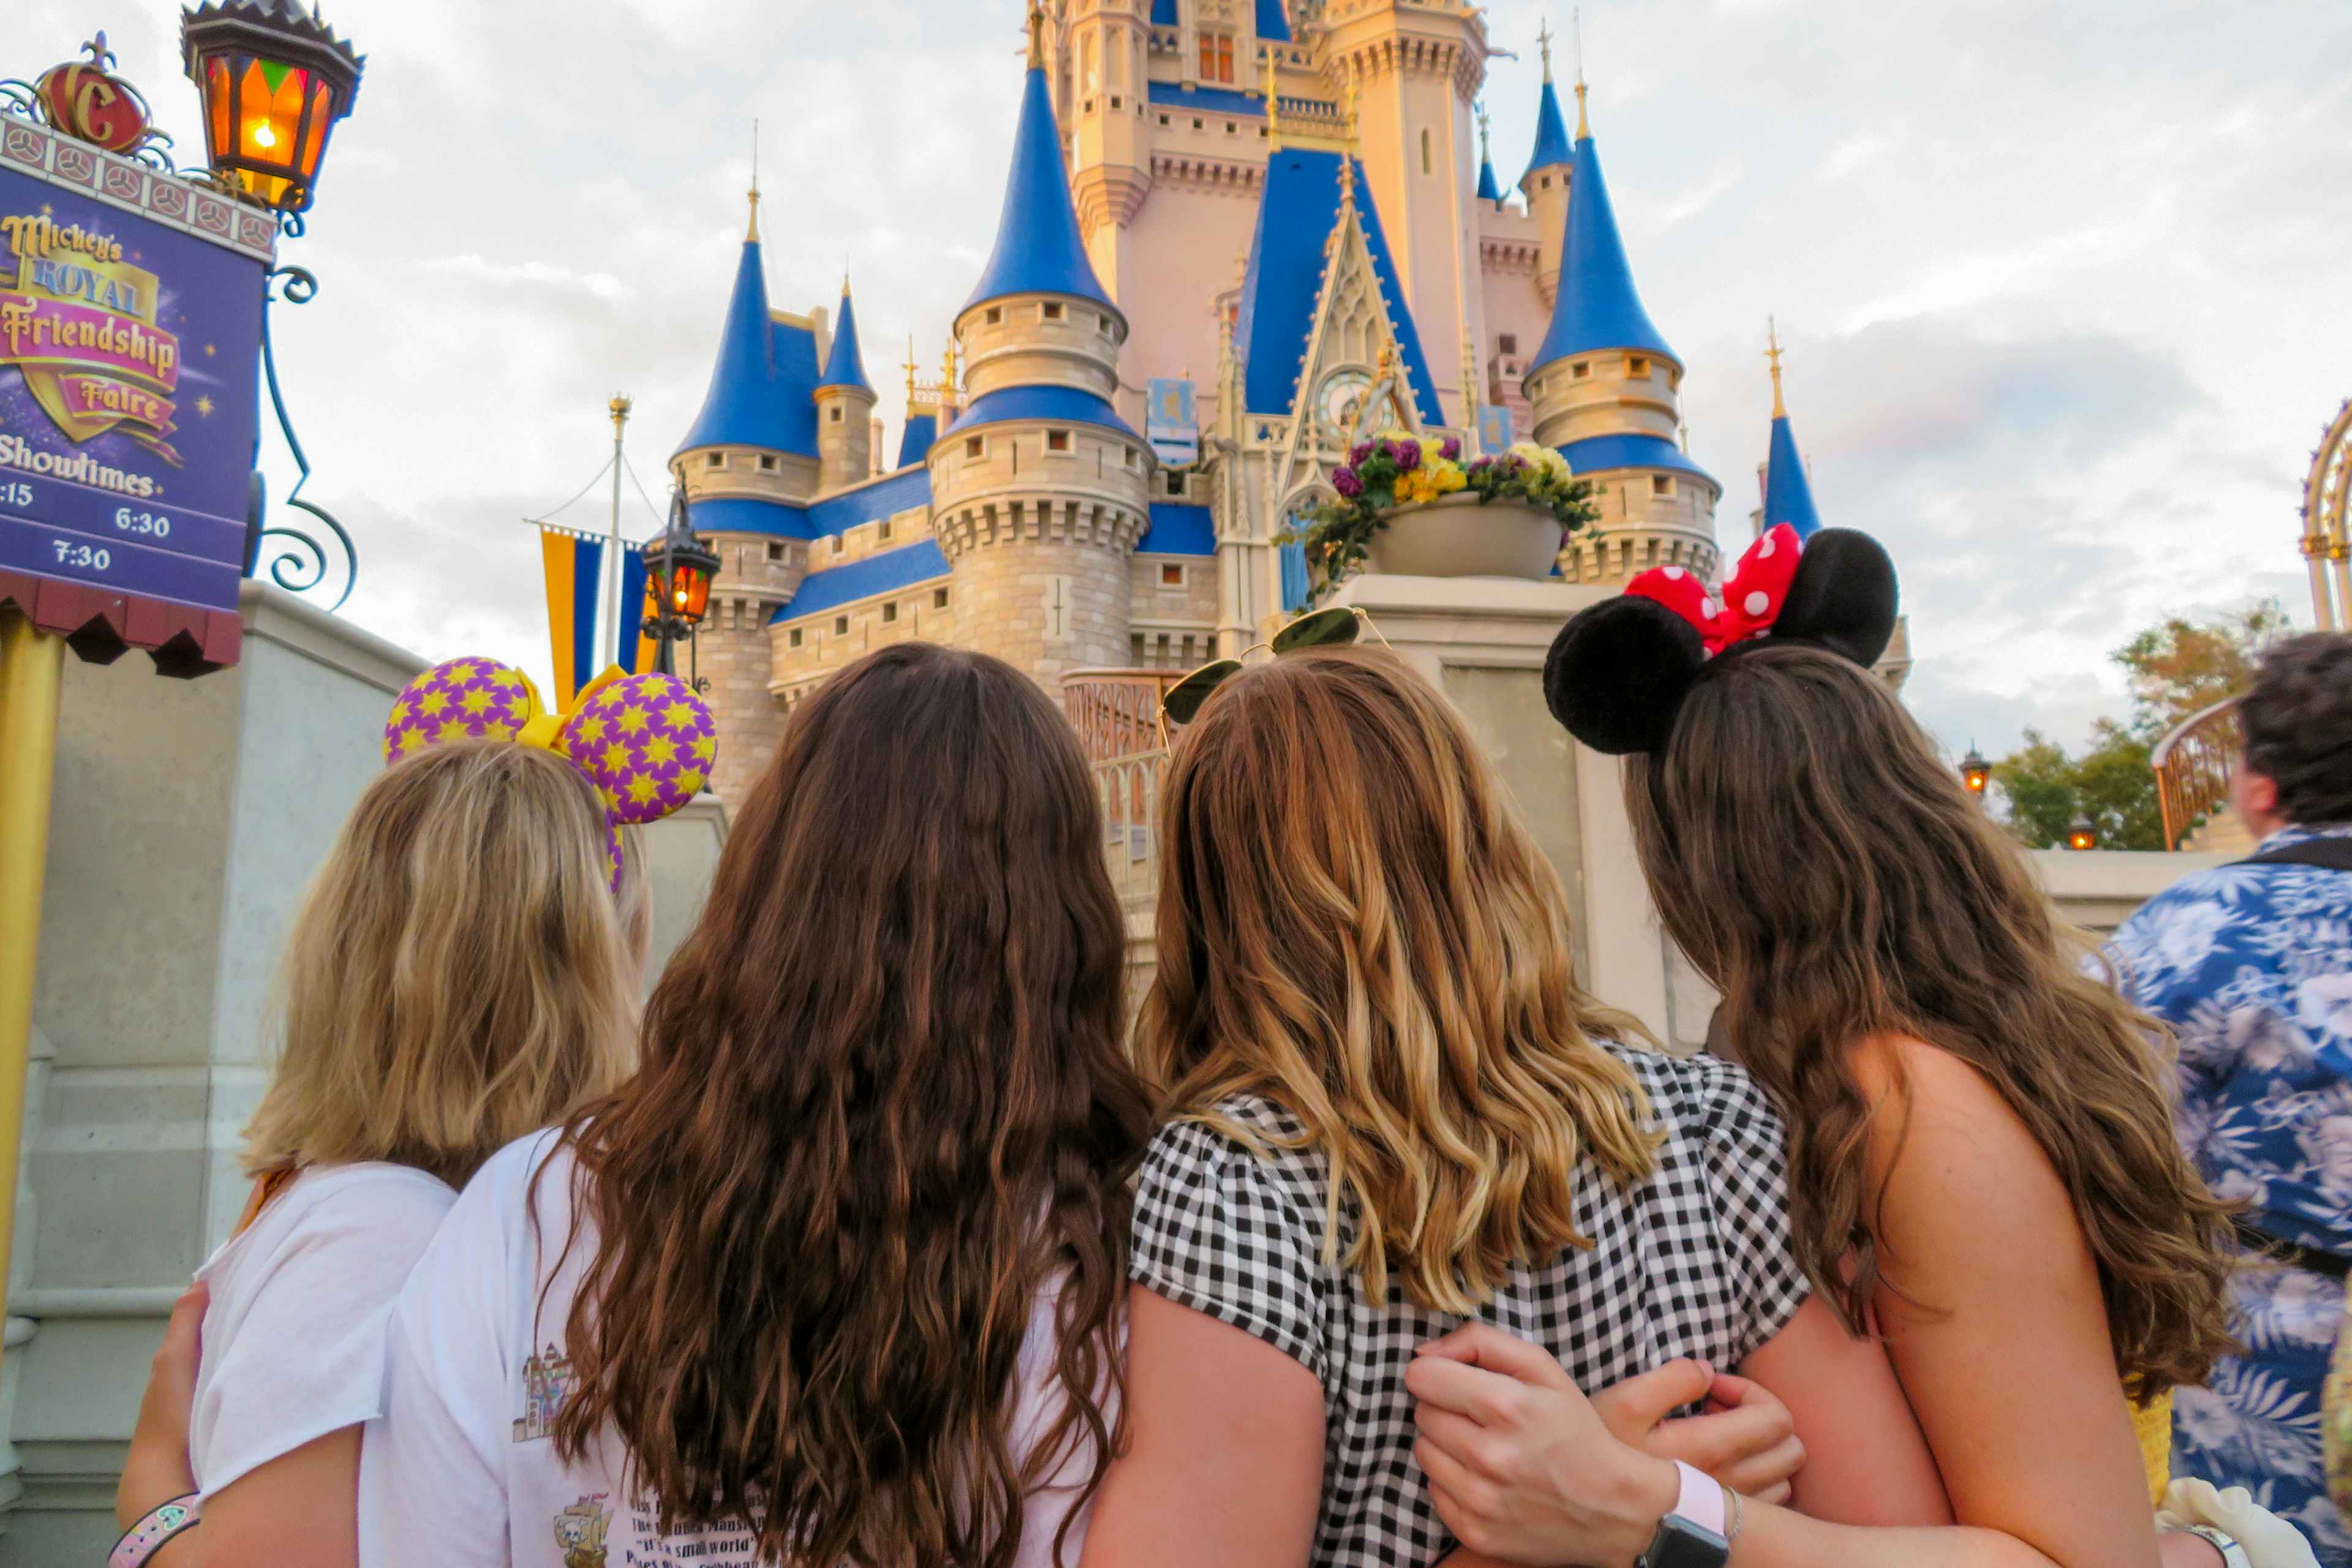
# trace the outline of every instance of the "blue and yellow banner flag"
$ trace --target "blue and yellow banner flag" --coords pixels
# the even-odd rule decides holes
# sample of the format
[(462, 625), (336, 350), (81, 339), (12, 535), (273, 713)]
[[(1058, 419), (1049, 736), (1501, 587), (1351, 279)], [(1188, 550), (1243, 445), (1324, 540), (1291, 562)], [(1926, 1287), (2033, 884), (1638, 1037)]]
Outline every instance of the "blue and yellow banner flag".
[(580, 689), (601, 668), (596, 647), (597, 612), (604, 548), (604, 540), (541, 524), (542, 548), (554, 681), (549, 699), (557, 710), (569, 709)]
[(618, 603), (619, 616), (614, 660), (624, 671), (632, 674), (651, 672), (656, 661), (656, 639), (644, 629), (647, 608), (647, 568), (642, 547), (627, 549), (621, 564)]

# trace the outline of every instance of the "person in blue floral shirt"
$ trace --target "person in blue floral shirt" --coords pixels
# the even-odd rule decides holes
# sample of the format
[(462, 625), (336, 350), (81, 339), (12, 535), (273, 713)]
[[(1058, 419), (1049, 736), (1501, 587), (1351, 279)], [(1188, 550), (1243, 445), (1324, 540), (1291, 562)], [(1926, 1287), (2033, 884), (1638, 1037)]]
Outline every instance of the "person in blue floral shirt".
[(2233, 783), (2232, 804), (2263, 844), (2253, 858), (2189, 877), (2148, 902), (2118, 931), (2108, 952), (2120, 984), (2144, 1009), (2168, 1021), (2179, 1037), (2179, 1134), (2217, 1194), (2246, 1202), (2239, 1227), (2249, 1247), (2276, 1261), (2242, 1273), (2234, 1289), (2243, 1353), (2220, 1363), (2208, 1386), (2177, 1391), (2174, 1474), (2250, 1489), (2255, 1500), (2303, 1529), (2326, 1568), (2352, 1568), (2352, 1525), (2329, 1500), (2322, 1459), (2321, 1391), (2345, 1310), (2347, 1261), (2352, 1258), (2352, 637), (2318, 633), (2273, 646), (2241, 708), (2247, 745)]

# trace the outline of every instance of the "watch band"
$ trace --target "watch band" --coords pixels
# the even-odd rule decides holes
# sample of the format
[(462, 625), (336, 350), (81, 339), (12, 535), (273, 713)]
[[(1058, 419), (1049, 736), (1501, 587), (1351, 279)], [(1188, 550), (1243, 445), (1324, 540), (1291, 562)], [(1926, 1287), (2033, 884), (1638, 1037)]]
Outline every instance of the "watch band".
[(1725, 1535), (1727, 1509), (1724, 1488), (1712, 1478), (1687, 1463), (1675, 1461), (1680, 1481), (1680, 1494), (1673, 1513), (1719, 1536)]
[(1724, 1568), (1729, 1557), (1729, 1543), (1725, 1532), (1727, 1507), (1726, 1488), (1692, 1466), (1676, 1461), (1681, 1491), (1674, 1510), (1663, 1520), (1650, 1546), (1637, 1561), (1637, 1568)]
[(192, 1493), (167, 1502), (149, 1513), (122, 1535), (110, 1554), (107, 1568), (139, 1568), (169, 1541), (200, 1522), (199, 1496)]
[(2180, 1532), (2194, 1535), (2206, 1540), (2220, 1552), (2227, 1568), (2252, 1568), (2252, 1559), (2242, 1543), (2219, 1529), (2205, 1524), (2191, 1524), (2175, 1527)]

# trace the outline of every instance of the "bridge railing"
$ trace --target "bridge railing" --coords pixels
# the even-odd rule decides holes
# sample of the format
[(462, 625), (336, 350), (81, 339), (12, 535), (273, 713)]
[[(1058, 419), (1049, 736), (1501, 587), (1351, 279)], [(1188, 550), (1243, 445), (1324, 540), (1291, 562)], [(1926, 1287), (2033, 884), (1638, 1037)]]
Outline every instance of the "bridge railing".
[(1156, 824), (1168, 759), (1159, 716), (1160, 700), (1185, 672), (1129, 669), (1087, 669), (1070, 672), (1062, 682), (1062, 700), (1093, 769), (1105, 826), (1107, 861), (1115, 889), (1129, 903), (1149, 900), (1157, 891)]
[(2229, 799), (2231, 772), (2244, 742), (2238, 698), (2231, 697), (2193, 714), (2158, 742), (2149, 758), (2158, 782), (2167, 849), (2179, 850), (2196, 826)]

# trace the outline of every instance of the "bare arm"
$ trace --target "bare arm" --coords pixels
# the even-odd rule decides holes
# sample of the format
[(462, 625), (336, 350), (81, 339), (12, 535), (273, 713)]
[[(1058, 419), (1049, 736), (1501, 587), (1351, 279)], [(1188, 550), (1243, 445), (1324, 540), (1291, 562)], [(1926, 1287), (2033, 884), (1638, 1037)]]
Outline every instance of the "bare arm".
[(1322, 1484), (1325, 1415), (1321, 1386), (1306, 1366), (1250, 1333), (1137, 1287), (1130, 1291), (1127, 1385), (1129, 1446), (1109, 1469), (1088, 1527), (1082, 1568), (1300, 1568), (1308, 1562)]
[(1864, 1525), (1939, 1525), (1952, 1522), (1952, 1513), (1937, 1465), (1882, 1345), (1852, 1336), (1832, 1309), (1818, 1296), (1807, 1302), (1781, 1332), (1752, 1354), (1740, 1369), (1787, 1405), (1807, 1456), (1795, 1481), (1793, 1507), (1816, 1519)]
[(333, 1432), (256, 1468), (207, 1500), (202, 1523), (172, 1544), (188, 1549), (183, 1558), (165, 1560), (170, 1568), (358, 1568), (357, 1499), (362, 1428), (353, 1426)]

